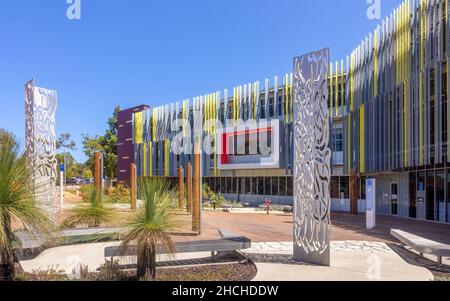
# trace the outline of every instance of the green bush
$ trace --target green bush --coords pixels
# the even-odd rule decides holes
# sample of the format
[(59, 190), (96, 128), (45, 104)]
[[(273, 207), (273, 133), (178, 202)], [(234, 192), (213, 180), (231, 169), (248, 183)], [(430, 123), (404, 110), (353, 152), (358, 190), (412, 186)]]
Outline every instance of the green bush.
[(79, 189), (79, 191), (83, 200), (83, 201), (87, 202), (89, 197), (89, 192), (94, 189), (94, 185), (88, 184), (90, 185), (82, 185)]
[(110, 203), (115, 203), (115, 204), (119, 203), (123, 204), (124, 203), (130, 203), (130, 197), (131, 193), (130, 189), (126, 187), (122, 184), (117, 184), (112, 190), (111, 194), (105, 197), (105, 202)]

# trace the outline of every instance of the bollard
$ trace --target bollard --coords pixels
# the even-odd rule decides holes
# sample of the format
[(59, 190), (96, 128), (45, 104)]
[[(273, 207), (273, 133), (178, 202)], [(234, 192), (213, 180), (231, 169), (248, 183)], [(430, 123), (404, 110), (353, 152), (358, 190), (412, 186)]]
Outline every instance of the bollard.
[(133, 163), (131, 163), (130, 168), (130, 172), (131, 176), (130, 181), (130, 188), (131, 206), (131, 210), (136, 210), (136, 165)]
[(192, 182), (192, 167), (191, 163), (187, 163), (186, 176), (186, 181), (187, 185), (186, 189), (187, 197), (187, 212), (191, 213), (191, 200)]

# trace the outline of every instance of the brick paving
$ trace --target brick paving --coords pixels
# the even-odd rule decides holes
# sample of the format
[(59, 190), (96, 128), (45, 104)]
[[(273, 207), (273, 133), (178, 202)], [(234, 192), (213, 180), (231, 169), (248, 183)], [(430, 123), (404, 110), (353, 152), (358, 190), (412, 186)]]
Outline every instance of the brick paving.
[[(185, 236), (176, 240), (210, 239), (218, 237), (218, 229), (222, 228), (248, 237), (254, 242), (281, 242), (292, 241), (293, 231), (293, 218), (292, 214), (272, 214), (268, 216), (263, 214), (245, 213), (228, 213), (219, 211), (213, 212), (204, 212), (203, 213), (203, 232), (201, 236)], [(336, 213), (332, 213), (332, 229), (331, 240), (336, 241), (348, 241), (355, 240), (359, 241), (386, 242), (398, 242), (390, 234), (390, 229), (394, 228), (402, 230), (440, 242), (450, 244), (450, 225), (441, 224), (386, 216), (377, 216), (377, 227), (373, 230), (367, 230), (365, 227), (365, 215), (353, 216), (346, 214)]]

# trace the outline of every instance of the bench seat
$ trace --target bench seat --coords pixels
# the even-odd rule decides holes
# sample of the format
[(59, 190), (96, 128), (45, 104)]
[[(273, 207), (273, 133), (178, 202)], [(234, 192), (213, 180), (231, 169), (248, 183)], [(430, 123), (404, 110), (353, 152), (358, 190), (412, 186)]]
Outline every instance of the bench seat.
[(425, 254), (435, 255), (438, 259), (438, 263), (442, 265), (442, 257), (450, 257), (450, 246), (448, 245), (433, 241), (410, 233), (401, 230), (393, 229), (391, 231), (391, 235), (397, 239), (405, 245), (410, 247), (419, 252), (422, 257), (424, 253)]
[[(251, 240), (247, 238), (231, 232), (221, 229), (218, 231), (222, 238), (215, 240), (209, 240), (186, 242), (177, 242), (175, 245), (175, 249), (174, 253), (185, 253), (208, 252), (214, 254), (217, 252), (227, 252), (247, 249), (251, 247)], [(126, 256), (137, 256), (136, 247), (131, 247), (124, 249), (120, 246), (112, 246), (110, 247), (106, 247), (104, 251), (104, 255), (106, 258)], [(156, 252), (160, 254), (165, 252), (163, 248), (159, 247)]]

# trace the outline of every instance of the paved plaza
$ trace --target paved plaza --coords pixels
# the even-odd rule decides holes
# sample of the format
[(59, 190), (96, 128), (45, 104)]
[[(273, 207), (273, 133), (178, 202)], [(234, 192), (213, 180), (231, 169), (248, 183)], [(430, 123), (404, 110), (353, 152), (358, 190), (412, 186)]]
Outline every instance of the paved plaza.
[[(243, 251), (255, 264), (258, 270), (255, 281), (302, 281), (306, 280), (329, 281), (425, 281), (434, 279), (432, 274), (425, 268), (409, 264), (383, 242), (367, 242), (346, 241), (342, 242), (333, 242), (331, 249), (331, 267), (323, 267), (292, 261), (292, 243), (288, 242), (282, 243), (276, 242), (254, 243), (251, 249)], [(80, 263), (89, 267), (91, 271), (97, 270), (104, 261), (103, 252), (105, 247), (118, 245), (118, 242), (110, 242), (58, 247), (46, 250), (35, 259), (21, 262), (23, 269), (28, 272), (35, 270), (45, 270), (50, 267), (63, 271), (68, 274), (76, 273), (76, 270)], [(163, 255), (158, 256), (158, 261), (180, 261), (186, 263), (202, 264), (211, 254), (203, 252), (197, 253), (176, 254), (173, 259)], [(123, 264), (133, 263), (133, 258), (122, 260)]]
[[(365, 230), (364, 216), (355, 217), (345, 214), (332, 214), (333, 226), (331, 248), (331, 267), (322, 267), (292, 261), (293, 246), (292, 239), (292, 214), (279, 213), (268, 215), (256, 213), (228, 213), (219, 211), (213, 212), (208, 211), (203, 214), (203, 234), (198, 236), (188, 232), (174, 235), (175, 241), (201, 240), (218, 238), (218, 229), (222, 228), (249, 237), (252, 241), (252, 247), (244, 252), (255, 264), (258, 270), (255, 280), (267, 281), (276, 279), (281, 281), (320, 280), (351, 280), (360, 281), (397, 280), (402, 281), (414, 280), (418, 281), (435, 279), (426, 265), (421, 265), (409, 260), (404, 254), (405, 250), (399, 251), (398, 242), (388, 233), (391, 228), (401, 229), (446, 243), (449, 241), (450, 226), (441, 224), (421, 222), (382, 216), (378, 216), (378, 227), (372, 231)], [(50, 267), (57, 267), (70, 275), (79, 263), (88, 266), (90, 270), (96, 270), (104, 261), (104, 247), (115, 246), (120, 242), (105, 242), (79, 245), (64, 246), (46, 250), (34, 259), (21, 261), (24, 270), (29, 272)], [(196, 253), (178, 254), (173, 258), (162, 255), (158, 261), (173, 261), (196, 264), (206, 262), (210, 253)], [(449, 258), (444, 258), (444, 264), (450, 264)]]
[[(399, 229), (443, 243), (450, 244), (450, 225), (431, 222), (426, 222), (387, 216), (377, 216), (377, 227), (373, 230), (367, 230), (365, 226), (365, 215), (353, 216), (348, 214), (338, 213), (331, 213), (332, 228), (331, 241), (344, 241), (348, 240), (357, 241), (368, 241), (394, 243), (399, 242), (389, 234), (391, 229)], [(203, 217), (203, 232), (202, 237), (207, 238), (212, 238), (217, 237), (217, 230), (221, 228), (243, 235), (255, 242), (279, 241), (277, 242), (292, 241), (293, 233), (293, 215), (279, 213), (267, 215), (263, 214), (245, 213), (237, 214), (218, 211), (214, 212), (204, 212)]]

